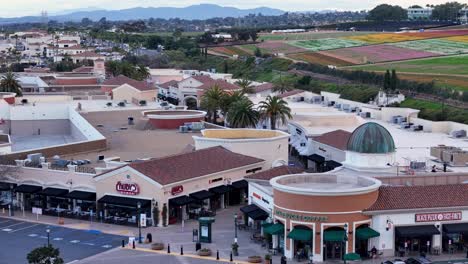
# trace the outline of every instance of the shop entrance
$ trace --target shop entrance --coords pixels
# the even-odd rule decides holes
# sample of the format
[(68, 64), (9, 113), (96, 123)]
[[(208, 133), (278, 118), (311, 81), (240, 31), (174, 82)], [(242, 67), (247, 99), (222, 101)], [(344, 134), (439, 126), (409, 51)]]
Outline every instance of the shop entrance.
[(345, 230), (341, 227), (330, 227), (324, 231), (323, 237), (324, 255), (324, 260), (342, 260), (345, 253), (345, 246), (346, 234)]
[(432, 239), (433, 235), (440, 234), (439, 230), (433, 225), (421, 225), (417, 226), (413, 226), (395, 227), (395, 247), (398, 251), (399, 256), (403, 257), (407, 255), (418, 255), (422, 253), (427, 253), (431, 252), (432, 246)]
[(442, 243), (443, 251), (451, 254), (461, 252), (464, 250), (468, 243), (468, 223), (459, 223), (455, 224), (445, 224), (442, 226), (443, 234), (443, 239)]
[(380, 233), (371, 228), (370, 228), (368, 224), (363, 224), (356, 228), (355, 237), (355, 253), (360, 254), (361, 258), (365, 258), (372, 257), (369, 246), (369, 239), (380, 236)]
[(294, 257), (297, 261), (301, 261), (309, 259), (309, 256), (312, 255), (313, 243), (312, 239), (313, 237), (313, 233), (312, 229), (306, 226), (298, 225), (299, 226), (294, 226), (293, 230), (288, 234), (288, 238), (293, 239), (293, 249)]

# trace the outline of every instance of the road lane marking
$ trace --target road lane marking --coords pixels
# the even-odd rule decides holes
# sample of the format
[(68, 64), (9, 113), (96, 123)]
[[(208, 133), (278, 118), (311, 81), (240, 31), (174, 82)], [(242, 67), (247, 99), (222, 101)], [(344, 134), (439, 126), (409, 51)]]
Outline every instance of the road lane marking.
[(112, 248), (112, 245), (104, 245), (101, 247), (106, 248)]
[(37, 237), (39, 235), (37, 234), (30, 234), (27, 236), (32, 237)]
[(11, 231), (8, 233), (12, 233), (23, 230), (33, 227), (37, 226), (40, 224), (36, 224), (22, 228)]
[(0, 222), (0, 224), (6, 223), (11, 221), (12, 220), (8, 220)]
[(77, 240), (73, 240), (71, 241), (69, 242), (71, 243), (75, 243), (73, 244), (78, 243), (81, 241)]
[(4, 228), (6, 229), (2, 229), (2, 231), (9, 232), (13, 230), (14, 229)]
[(26, 222), (22, 222), (18, 223), (7, 226), (1, 227), (4, 228), (8, 228), (19, 225), (24, 224), (26, 224)]
[(52, 239), (55, 241), (60, 241), (64, 239), (62, 238), (57, 237)]

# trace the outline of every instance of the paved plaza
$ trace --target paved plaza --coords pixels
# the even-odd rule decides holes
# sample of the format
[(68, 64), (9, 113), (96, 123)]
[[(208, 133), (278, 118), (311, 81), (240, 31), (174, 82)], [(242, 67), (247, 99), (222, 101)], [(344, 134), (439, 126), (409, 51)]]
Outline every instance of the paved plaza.
[[(231, 207), (217, 212), (216, 220), (212, 227), (213, 237), (213, 244), (202, 243), (202, 248), (210, 248), (213, 252), (213, 259), (200, 259), (196, 256), (195, 243), (192, 239), (192, 230), (198, 228), (198, 222), (193, 220), (164, 228), (160, 227), (150, 227), (142, 229), (142, 237), (151, 232), (154, 242), (161, 242), (165, 244), (170, 244), (172, 255), (167, 255), (166, 250), (162, 252), (156, 252), (149, 250), (150, 244), (136, 244), (137, 249), (133, 250), (130, 246), (124, 249), (120, 248), (121, 240), (138, 236), (138, 228), (130, 226), (124, 226), (74, 219), (64, 219), (65, 223), (58, 226), (58, 218), (50, 216), (39, 216), (39, 224), (35, 215), (28, 213), (23, 214), (17, 210), (14, 220), (8, 217), (8, 212), (0, 211), (0, 239), (7, 242), (7, 249), (0, 252), (0, 264), (13, 262), (2, 262), (9, 253), (11, 247), (13, 252), (17, 252), (19, 262), (12, 263), (24, 263), (25, 255), (33, 248), (44, 244), (45, 230), (47, 226), (51, 227), (52, 240), (55, 245), (60, 244), (62, 254), (67, 261), (83, 259), (73, 263), (86, 264), (90, 263), (107, 264), (115, 263), (117, 259), (139, 259), (155, 263), (175, 264), (194, 263), (222, 263), (228, 261), (231, 253), (231, 245), (234, 240), (234, 213), (239, 213), (239, 207)], [(250, 239), (252, 232), (245, 230), (238, 230), (239, 256), (234, 257), (234, 262), (245, 263), (248, 256), (257, 255), (264, 257), (268, 252), (261, 244), (255, 243)], [(447, 261), (444, 263), (468, 263), (465, 253), (452, 255), (428, 256), (432, 261)], [(361, 261), (367, 264), (377, 264), (394, 258), (382, 258), (380, 259)], [(73, 244), (76, 252), (69, 251), (67, 245), (73, 240), (80, 240), (80, 243)], [(280, 256), (273, 256), (273, 263), (280, 263)], [(12, 227), (7, 227), (9, 222), (1, 223), (4, 221), (11, 221), (11, 224), (19, 224)], [(214, 259), (218, 250), (221, 262)], [(19, 243), (25, 246), (20, 249), (14, 247)], [(184, 257), (180, 256), (180, 247), (183, 247)], [(56, 241), (52, 238), (63, 238), (63, 242)], [(86, 243), (94, 243), (94, 246), (86, 245)], [(289, 260), (288, 263), (296, 263), (298, 262)], [(38, 234), (34, 237), (30, 237), (31, 234)], [(340, 260), (333, 263), (342, 263)], [(20, 231), (21, 227), (26, 228)]]

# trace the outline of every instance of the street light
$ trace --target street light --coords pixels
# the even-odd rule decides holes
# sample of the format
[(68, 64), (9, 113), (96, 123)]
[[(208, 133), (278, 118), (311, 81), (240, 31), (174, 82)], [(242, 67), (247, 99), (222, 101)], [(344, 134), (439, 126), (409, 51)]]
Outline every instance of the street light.
[(236, 212), (234, 215), (235, 232), (234, 244), (235, 243), (237, 243), (237, 220), (238, 216)]
[(48, 247), (50, 247), (50, 229), (46, 229), (47, 235)]
[(139, 236), (138, 241), (140, 245), (142, 243), (141, 230), (141, 218), (140, 214), (141, 202), (137, 202), (137, 217), (139, 232)]

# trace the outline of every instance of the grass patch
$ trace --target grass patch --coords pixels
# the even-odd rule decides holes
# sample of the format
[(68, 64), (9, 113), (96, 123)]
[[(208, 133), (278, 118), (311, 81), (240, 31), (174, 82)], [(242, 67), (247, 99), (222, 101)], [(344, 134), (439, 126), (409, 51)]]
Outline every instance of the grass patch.
[(468, 110), (447, 106), (440, 103), (410, 98), (408, 98), (400, 104), (400, 107), (405, 107), (412, 108), (420, 110), (419, 117), (425, 119), (436, 121), (450, 121), (468, 124)]

